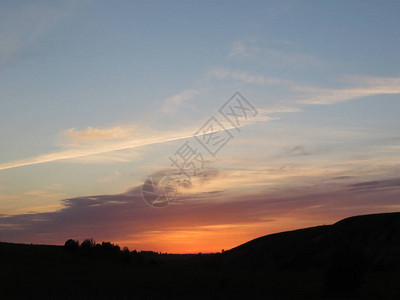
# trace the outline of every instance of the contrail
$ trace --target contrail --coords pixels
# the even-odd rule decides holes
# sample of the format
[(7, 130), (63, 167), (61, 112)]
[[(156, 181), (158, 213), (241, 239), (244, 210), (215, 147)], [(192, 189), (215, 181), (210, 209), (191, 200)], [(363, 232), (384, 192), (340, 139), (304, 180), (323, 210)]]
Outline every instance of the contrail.
[[(38, 156), (9, 162), (0, 164), (0, 171), (18, 167), (33, 165), (56, 161), (76, 158), (99, 154), (106, 153), (114, 151), (122, 150), (134, 148), (173, 141), (194, 137), (194, 134), (187, 134), (176, 137), (163, 138), (161, 137), (133, 142), (132, 141), (110, 145), (109, 146), (95, 149), (73, 149), (51, 153)], [(225, 129), (220, 129), (212, 132), (215, 133), (235, 128), (231, 126), (229, 127), (225, 127)], [(244, 124), (237, 127), (242, 127), (249, 124)]]
[(191, 135), (169, 138), (167, 138), (156, 140), (146, 140), (134, 142), (130, 142), (120, 143), (116, 145), (111, 145), (107, 147), (100, 148), (94, 149), (74, 149), (56, 152), (19, 160), (13, 161), (6, 163), (0, 164), (0, 170), (4, 170), (19, 167), (38, 164), (76, 158), (105, 153), (115, 151), (139, 147), (149, 145), (168, 142), (183, 139), (189, 138), (193, 136), (193, 134)]

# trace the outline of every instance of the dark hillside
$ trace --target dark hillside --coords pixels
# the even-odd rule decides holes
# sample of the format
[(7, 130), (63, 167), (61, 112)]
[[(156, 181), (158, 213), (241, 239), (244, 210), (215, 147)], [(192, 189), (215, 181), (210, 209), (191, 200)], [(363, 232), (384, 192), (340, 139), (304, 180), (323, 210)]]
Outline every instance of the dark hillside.
[(176, 255), (122, 250), (116, 245), (109, 243), (95, 244), (93, 240), (75, 246), (73, 240), (68, 241), (67, 246), (49, 246), (0, 243), (0, 286), (2, 299), (100, 299), (271, 299), (400, 299), (400, 212), (352, 217), (327, 226), (321, 226), (274, 234), (258, 238), (220, 254), (196, 255)]

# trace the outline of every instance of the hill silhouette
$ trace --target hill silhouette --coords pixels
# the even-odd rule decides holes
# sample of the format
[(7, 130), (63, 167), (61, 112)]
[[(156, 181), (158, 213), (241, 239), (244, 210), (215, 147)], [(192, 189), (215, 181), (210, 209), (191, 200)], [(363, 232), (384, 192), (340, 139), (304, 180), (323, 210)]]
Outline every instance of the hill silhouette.
[(269, 235), (258, 238), (225, 252), (224, 260), (234, 263), (263, 266), (275, 266), (291, 268), (305, 268), (325, 266), (328, 262), (332, 252), (341, 249), (350, 249), (362, 251), (370, 266), (375, 268), (400, 267), (400, 213), (387, 213), (358, 216), (344, 219), (334, 224), (303, 229)]
[(1, 299), (9, 298), (106, 299), (253, 299), (400, 299), (400, 212), (352, 217), (333, 224), (273, 234), (255, 239), (223, 253), (190, 255), (160, 254), (150, 251), (142, 252), (130, 251), (108, 242), (97, 244), (91, 238), (81, 244), (69, 239), (64, 246), (52, 246), (0, 243), (1, 289)]

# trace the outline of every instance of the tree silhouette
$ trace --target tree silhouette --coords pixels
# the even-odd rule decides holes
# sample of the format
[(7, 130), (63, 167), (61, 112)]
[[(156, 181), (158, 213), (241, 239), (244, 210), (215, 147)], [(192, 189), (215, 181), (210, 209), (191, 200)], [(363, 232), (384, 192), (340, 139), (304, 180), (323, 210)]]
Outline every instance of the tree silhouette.
[(90, 239), (86, 239), (82, 242), (81, 247), (84, 247), (91, 248), (95, 247), (96, 243), (94, 239), (92, 238), (88, 238)]
[(86, 239), (81, 243), (80, 248), (81, 254), (87, 256), (93, 253), (95, 248), (96, 244), (95, 240), (93, 238), (89, 238), (87, 239)]
[(79, 247), (79, 241), (77, 240), (69, 239), (65, 242), (64, 246), (64, 250), (65, 249), (70, 252), (72, 252), (76, 251)]

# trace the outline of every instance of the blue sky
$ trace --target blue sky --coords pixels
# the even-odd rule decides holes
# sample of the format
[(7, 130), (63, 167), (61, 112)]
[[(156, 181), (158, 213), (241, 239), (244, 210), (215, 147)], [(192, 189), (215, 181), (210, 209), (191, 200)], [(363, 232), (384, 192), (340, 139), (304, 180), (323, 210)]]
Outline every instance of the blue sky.
[[(397, 189), (398, 172), (400, 92), (399, 20), (400, 4), (394, 1), (171, 1), (69, 1), (58, 3), (47, 1), (3, 1), (0, 5), (0, 139), (0, 205), (4, 229), (0, 230), (0, 240), (57, 243), (72, 236), (116, 240), (129, 245), (164, 250), (159, 244), (172, 235), (184, 236), (199, 225), (197, 244), (185, 247), (185, 236), (164, 247), (172, 251), (216, 250), (206, 245), (229, 235), (229, 228), (242, 225), (243, 236), (235, 240), (223, 239), (215, 248), (228, 248), (247, 239), (278, 230), (297, 228), (358, 213), (399, 210), (393, 195)], [(170, 206), (182, 210), (208, 193), (222, 192), (218, 199), (206, 198), (203, 214), (210, 203), (233, 203), (239, 194), (249, 198), (248, 219), (210, 219), (207, 224), (193, 224), (182, 218), (179, 226), (144, 219), (137, 224), (154, 227), (152, 232), (138, 231), (134, 237), (129, 224), (122, 235), (115, 236), (79, 219), (79, 213), (70, 217), (78, 226), (75, 232), (64, 233), (47, 231), (41, 228), (20, 236), (15, 233), (18, 228), (34, 227), (31, 220), (36, 214), (50, 223), (56, 221), (54, 215), (68, 211), (68, 205), (90, 195), (121, 195), (141, 185), (146, 176), (170, 167), (168, 157), (218, 110), (238, 90), (260, 111), (256, 119), (251, 120), (215, 158), (209, 157), (206, 168), (209, 180), (194, 180), (192, 188), (180, 191), (181, 200)], [(294, 195), (310, 196), (311, 191), (325, 200), (318, 215), (311, 213), (317, 204), (305, 201), (289, 207), (276, 204), (278, 213), (271, 215), (266, 210), (264, 218), (276, 220), (268, 225), (263, 221), (252, 219), (252, 199), (290, 199)], [(362, 204), (351, 185), (380, 181), (379, 192), (388, 193), (386, 202), (378, 203), (382, 193)], [(348, 196), (350, 200), (340, 204), (334, 213), (331, 207), (337, 200), (327, 199), (326, 193)], [(215, 240), (204, 240), (204, 232), (215, 226)], [(111, 229), (123, 218), (117, 214), (109, 220)], [(146, 208), (135, 206), (133, 215), (141, 214)], [(365, 185), (376, 190), (377, 185)]]

